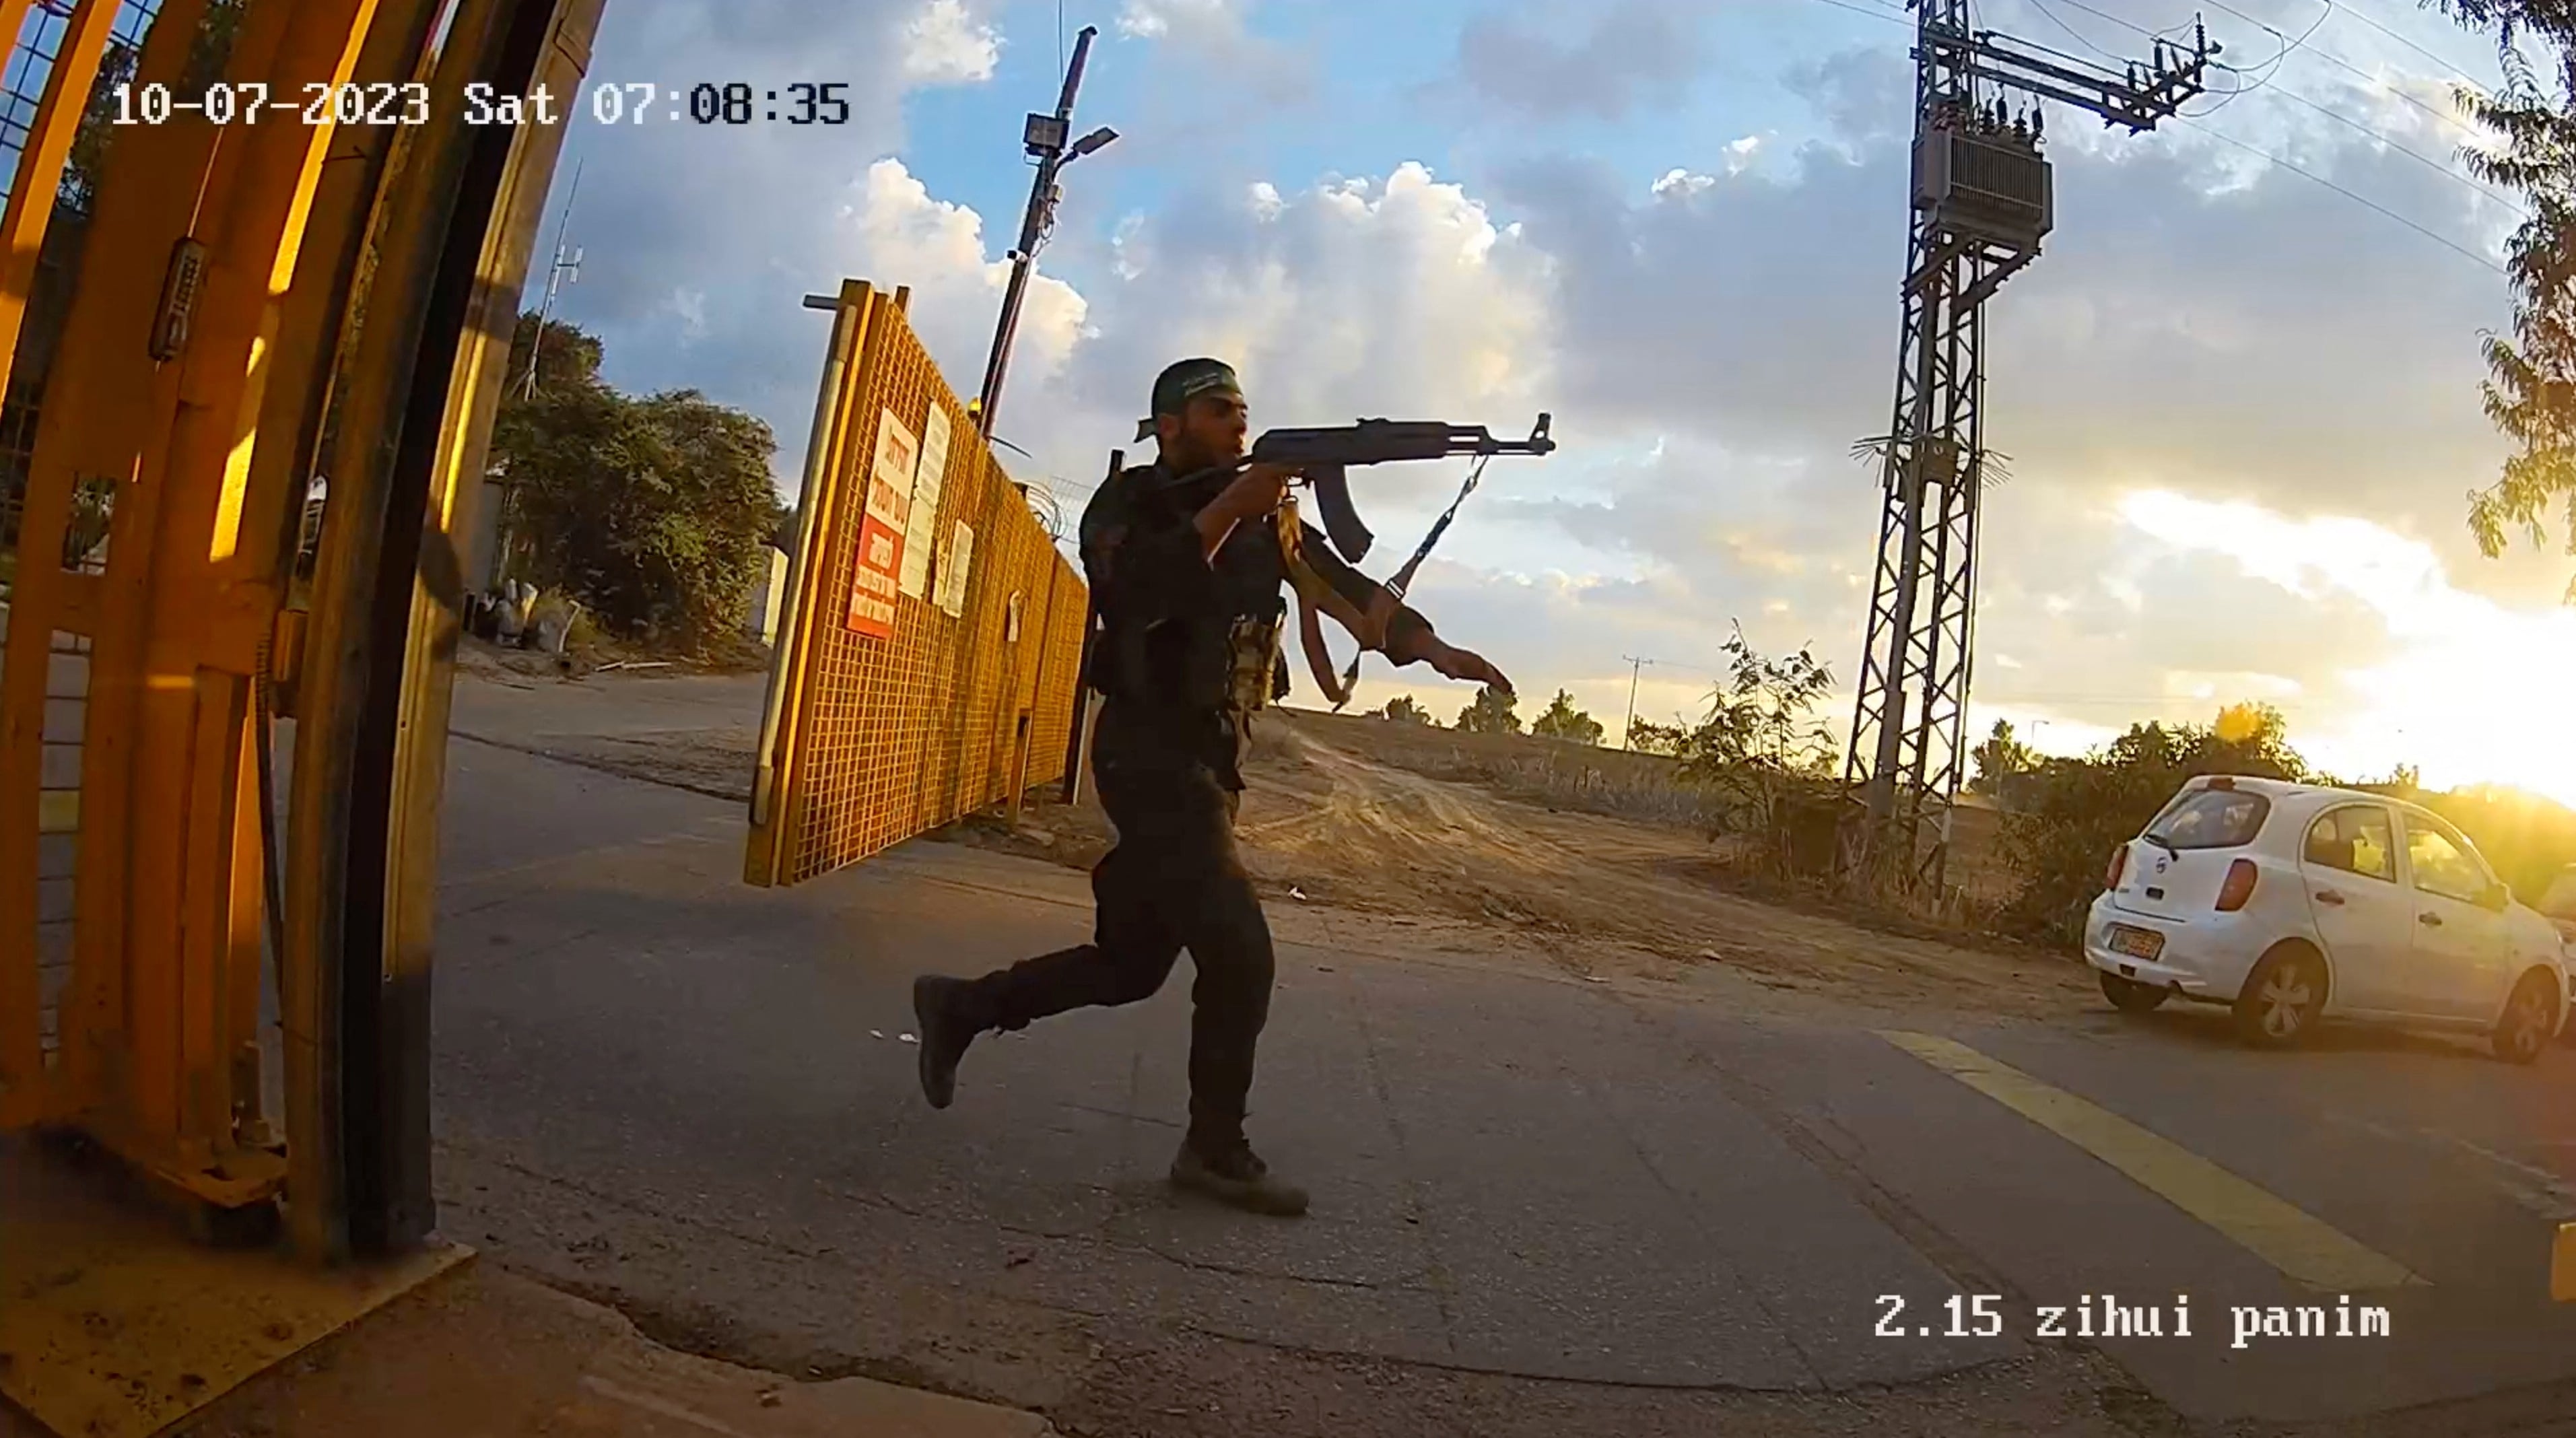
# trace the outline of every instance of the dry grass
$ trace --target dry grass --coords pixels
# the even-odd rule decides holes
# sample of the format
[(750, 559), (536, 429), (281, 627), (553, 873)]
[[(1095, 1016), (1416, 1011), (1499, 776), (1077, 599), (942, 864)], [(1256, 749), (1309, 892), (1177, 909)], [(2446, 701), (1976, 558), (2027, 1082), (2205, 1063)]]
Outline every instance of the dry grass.
[(1483, 785), (1504, 796), (1545, 807), (1671, 825), (1706, 834), (1716, 829), (1721, 808), (1708, 796), (1680, 781), (1676, 762), (1668, 758), (1519, 735), (1461, 733), (1454, 730), (1306, 710), (1273, 710), (1284, 723), (1318, 740), (1430, 778)]
[[(1519, 735), (1478, 734), (1307, 710), (1274, 710), (1286, 727), (1323, 742), (1429, 778), (1478, 785), (1504, 797), (1554, 810), (1604, 815), (1684, 830), (1705, 839), (1718, 831), (1723, 810), (1717, 799), (1681, 780), (1675, 760)], [(2021, 887), (2003, 849), (2003, 813), (1965, 803), (1953, 813), (1949, 863), (1942, 890), (1826, 882), (1790, 874), (1769, 841), (1750, 835), (1709, 838), (1705, 858), (1689, 865), (1691, 879), (1749, 898), (1914, 937), (2010, 941), (2002, 914)]]

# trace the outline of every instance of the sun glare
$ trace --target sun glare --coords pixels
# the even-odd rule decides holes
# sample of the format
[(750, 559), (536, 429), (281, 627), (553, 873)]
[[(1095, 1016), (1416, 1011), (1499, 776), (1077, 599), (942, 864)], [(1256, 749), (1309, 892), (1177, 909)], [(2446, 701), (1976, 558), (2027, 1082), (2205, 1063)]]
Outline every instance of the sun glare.
[(2247, 503), (2214, 503), (2152, 490), (2128, 496), (2120, 511), (2133, 527), (2174, 548), (2223, 554), (2254, 576), (2306, 597), (2340, 589), (2375, 610), (2386, 624), (2394, 653), (2385, 663), (2344, 676), (2369, 700), (2346, 713), (2302, 714), (2291, 736), (2310, 756), (2357, 775), (2384, 775), (2401, 762), (2419, 766), (2426, 785), (2446, 788), (2483, 782), (2521, 788), (2576, 806), (2576, 748), (2567, 738), (2576, 698), (2576, 612), (2565, 608), (2515, 609), (2454, 587), (2432, 548), (2366, 521), (2341, 517), (2295, 520)]

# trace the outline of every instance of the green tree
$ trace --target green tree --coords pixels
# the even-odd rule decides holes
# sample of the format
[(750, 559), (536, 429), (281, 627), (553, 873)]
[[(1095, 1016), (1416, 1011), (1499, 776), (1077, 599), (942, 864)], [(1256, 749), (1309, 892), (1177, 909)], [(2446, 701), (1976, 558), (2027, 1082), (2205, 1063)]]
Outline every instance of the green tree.
[(2496, 41), (2505, 85), (2493, 96), (2461, 86), (2457, 98), (2469, 115), (2492, 134), (2493, 146), (2463, 145), (2461, 158), (2475, 177), (2520, 196), (2528, 216), (2508, 242), (2507, 278), (2514, 309), (2510, 335), (2486, 335), (2481, 348), (2490, 375), (2482, 385), (2485, 414), (2512, 445), (2493, 484), (2469, 494), (2469, 527), (2485, 555), (2499, 557), (2511, 530), (2521, 529), (2537, 547), (2548, 544), (2546, 517), (2555, 510), (2567, 524), (2566, 552), (2576, 555), (2576, 65), (2558, 64), (2547, 78), (2527, 58), (2519, 41), (2537, 38), (2544, 53), (2564, 57), (2576, 39), (2576, 10), (2557, 0), (2438, 0), (2440, 7), (2468, 28)]
[(1835, 752), (1832, 734), (1813, 712), (1833, 685), (1830, 670), (1806, 648), (1784, 658), (1770, 658), (1753, 649), (1738, 625), (1724, 647), (1730, 657), (1729, 674), (1712, 691), (1706, 716), (1678, 740), (1675, 752), (1685, 777), (1714, 792), (1722, 800), (1721, 819), (1728, 828), (1749, 829), (1770, 825), (1780, 799), (1830, 783)]
[(1534, 736), (1571, 741), (1586, 745), (1598, 745), (1604, 733), (1603, 725), (1576, 707), (1568, 691), (1559, 689), (1549, 706), (1529, 727)]
[(1680, 724), (1659, 724), (1640, 718), (1631, 718), (1626, 747), (1633, 752), (1670, 756), (1679, 756), (1689, 737), (1689, 728)]
[(1516, 702), (1515, 696), (1487, 685), (1480, 688), (1474, 700), (1462, 709), (1454, 725), (1460, 732), (1481, 733), (1520, 733), (1522, 725), (1514, 710)]
[(1438, 727), (1436, 720), (1409, 695), (1398, 695), (1376, 710), (1370, 712), (1369, 716), (1397, 722), (1430, 727)]
[(2000, 793), (2005, 782), (2032, 769), (2038, 760), (2035, 752), (2017, 738), (2009, 720), (1997, 719), (1987, 739), (1970, 751), (1976, 772), (1970, 787), (1979, 792), (1991, 795)]
[(633, 399), (599, 381), (599, 343), (571, 326), (550, 324), (543, 336), (523, 317), (514, 376), (524, 373), (527, 344), (539, 344), (539, 382), (532, 397), (512, 387), (494, 424), (493, 463), (512, 486), (515, 565), (542, 588), (561, 588), (578, 598), (611, 630), (642, 638), (699, 646), (740, 621), (778, 523), (781, 504), (768, 470), (776, 441), (764, 422), (687, 389)]

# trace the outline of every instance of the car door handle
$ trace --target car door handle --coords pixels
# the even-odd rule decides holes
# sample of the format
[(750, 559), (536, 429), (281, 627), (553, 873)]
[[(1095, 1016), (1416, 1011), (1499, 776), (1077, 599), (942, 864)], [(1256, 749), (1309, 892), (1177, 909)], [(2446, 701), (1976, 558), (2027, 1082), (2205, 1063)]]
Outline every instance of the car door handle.
[(2325, 889), (2316, 892), (2315, 897), (2318, 902), (2330, 905), (2343, 905), (2347, 900), (2337, 890)]
[(2443, 921), (2438, 914), (2424, 913), (2418, 916), (2419, 924), (2432, 927), (2443, 927)]

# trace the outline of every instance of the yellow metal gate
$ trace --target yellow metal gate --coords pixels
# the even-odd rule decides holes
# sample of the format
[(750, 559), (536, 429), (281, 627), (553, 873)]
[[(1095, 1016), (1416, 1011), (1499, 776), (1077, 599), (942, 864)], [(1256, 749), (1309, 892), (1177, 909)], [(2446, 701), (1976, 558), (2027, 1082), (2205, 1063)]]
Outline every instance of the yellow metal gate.
[[(1062, 775), (1088, 592), (983, 441), (907, 321), (907, 295), (848, 281), (840, 294), (799, 508), (799, 533), (757, 762), (745, 878), (756, 885), (786, 885), (816, 877)], [(900, 532), (905, 542), (891, 551), (877, 541)], [(944, 464), (935, 436), (947, 430)]]
[[(578, 88), (599, 0), (0, 0), (0, 36), (17, 42), (0, 98), (0, 156), (9, 187), (0, 229), (0, 837), (0, 1129), (76, 1125), (157, 1179), (219, 1207), (263, 1203), (297, 1171), (298, 1226), (338, 1224), (349, 1156), (388, 1106), (426, 1106), (425, 1008), (416, 1096), (376, 1072), (344, 1103), (344, 1072), (383, 1061), (379, 1018), (401, 1005), (360, 1002), (372, 977), (400, 977), (403, 943), (422, 944), (446, 679), (439, 637), (453, 631), (449, 541), (482, 451), (530, 238), (561, 138), (559, 126), (503, 130), (463, 122), (465, 86)], [(257, 738), (266, 694), (297, 721), (295, 842), (304, 861), (283, 866), (284, 915), (270, 913)], [(292, 1154), (263, 1105), (258, 1027), (266, 936), (281, 917), (279, 983)], [(327, 465), (332, 495), (309, 605), (290, 591), (304, 495)], [(394, 123), (406, 105), (304, 106), (350, 91), (424, 97), (429, 121)], [(289, 107), (257, 115), (236, 107), (254, 88)], [(356, 1185), (387, 1210), (380, 1172)]]

